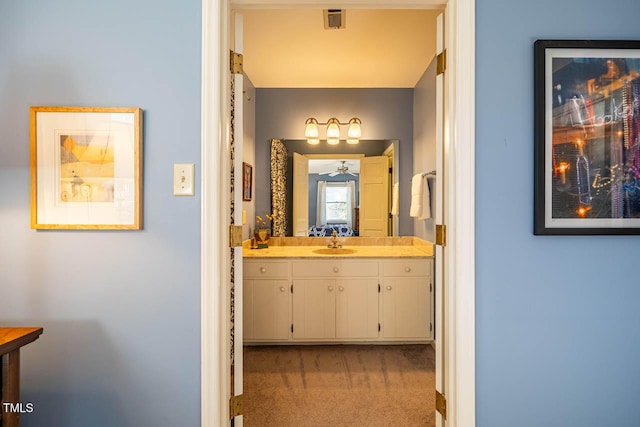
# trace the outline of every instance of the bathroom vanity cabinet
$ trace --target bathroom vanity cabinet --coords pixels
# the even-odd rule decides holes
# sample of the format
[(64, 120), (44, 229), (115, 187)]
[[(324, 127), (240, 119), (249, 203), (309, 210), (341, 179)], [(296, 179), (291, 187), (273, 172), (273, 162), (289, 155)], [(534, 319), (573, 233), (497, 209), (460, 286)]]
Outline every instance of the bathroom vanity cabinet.
[(433, 262), (432, 258), (364, 259), (335, 257), (330, 259), (244, 259), (244, 339), (245, 343), (376, 342), (392, 341), (401, 342), (425, 342), (433, 339)]

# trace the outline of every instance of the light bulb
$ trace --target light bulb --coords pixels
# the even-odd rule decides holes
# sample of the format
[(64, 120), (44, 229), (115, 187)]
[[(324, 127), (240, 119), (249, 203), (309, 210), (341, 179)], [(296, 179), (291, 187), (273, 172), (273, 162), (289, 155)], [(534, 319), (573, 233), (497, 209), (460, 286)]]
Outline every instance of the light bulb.
[(327, 129), (327, 138), (335, 139), (339, 139), (340, 137), (340, 132), (339, 123), (338, 119), (334, 118), (330, 118), (327, 123), (328, 124)]
[(316, 119), (314, 118), (310, 118), (305, 121), (306, 126), (305, 131), (305, 137), (309, 139), (317, 139), (319, 136), (319, 132), (317, 124), (318, 123)]
[(328, 138), (327, 141), (328, 144), (331, 145), (338, 145), (339, 143), (339, 139), (337, 138)]
[(348, 133), (348, 137), (352, 139), (359, 139), (361, 136), (361, 126), (360, 128), (361, 123), (360, 119), (356, 118), (352, 118), (349, 122)]

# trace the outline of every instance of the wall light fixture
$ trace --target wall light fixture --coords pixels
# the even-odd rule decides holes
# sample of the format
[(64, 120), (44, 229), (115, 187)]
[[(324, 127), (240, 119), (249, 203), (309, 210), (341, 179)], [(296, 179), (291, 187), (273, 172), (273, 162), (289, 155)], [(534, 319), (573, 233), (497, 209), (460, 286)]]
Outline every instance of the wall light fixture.
[(330, 118), (326, 123), (320, 123), (314, 117), (306, 119), (305, 137), (308, 143), (314, 145), (320, 143), (318, 125), (327, 125), (326, 133), (327, 143), (331, 145), (335, 145), (339, 144), (340, 138), (340, 125), (348, 125), (347, 136), (346, 142), (349, 144), (358, 144), (361, 137), (361, 120), (358, 118), (352, 118), (346, 123), (342, 123), (336, 117)]

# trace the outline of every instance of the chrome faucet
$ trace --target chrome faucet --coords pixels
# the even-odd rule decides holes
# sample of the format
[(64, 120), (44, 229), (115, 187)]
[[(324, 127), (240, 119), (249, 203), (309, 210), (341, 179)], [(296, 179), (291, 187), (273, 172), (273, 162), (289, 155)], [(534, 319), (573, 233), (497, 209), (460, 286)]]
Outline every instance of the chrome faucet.
[(332, 238), (330, 239), (330, 243), (328, 246), (328, 248), (337, 249), (342, 247), (342, 245), (339, 245), (338, 242), (337, 236), (337, 232), (334, 230), (332, 233)]

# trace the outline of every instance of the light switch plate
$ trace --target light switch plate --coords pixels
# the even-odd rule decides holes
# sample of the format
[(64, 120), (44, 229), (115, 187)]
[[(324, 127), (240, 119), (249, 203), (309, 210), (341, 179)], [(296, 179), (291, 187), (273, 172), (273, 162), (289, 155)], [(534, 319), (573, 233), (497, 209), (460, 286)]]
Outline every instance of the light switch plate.
[(173, 177), (173, 195), (178, 196), (195, 196), (194, 187), (195, 164), (174, 164)]

